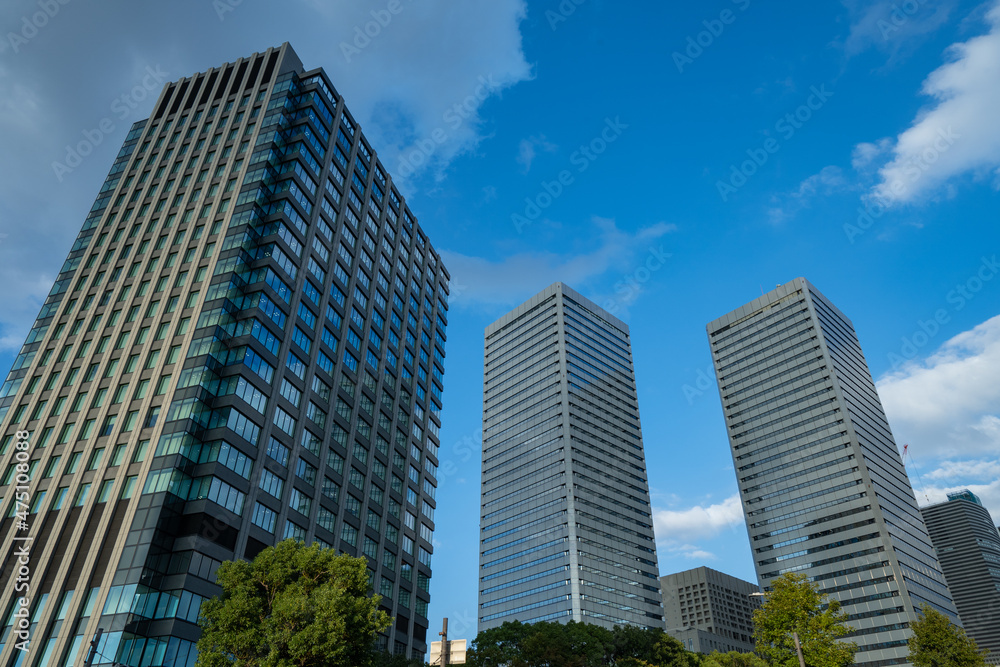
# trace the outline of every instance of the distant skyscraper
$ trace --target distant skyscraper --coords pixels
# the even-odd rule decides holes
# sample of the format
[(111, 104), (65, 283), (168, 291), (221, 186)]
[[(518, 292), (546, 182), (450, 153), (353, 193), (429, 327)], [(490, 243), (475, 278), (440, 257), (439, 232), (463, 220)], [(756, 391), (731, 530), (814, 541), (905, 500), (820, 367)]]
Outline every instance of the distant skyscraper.
[(485, 329), (485, 348), (479, 626), (481, 631), (509, 621), (578, 621), (608, 626), (628, 624), (662, 629), (662, 616), (654, 538), (628, 328), (622, 322), (561, 283), (555, 283)]
[(755, 651), (752, 612), (761, 606), (761, 598), (752, 594), (760, 592), (758, 586), (707, 567), (700, 567), (666, 576), (660, 579), (663, 598), (666, 632), (682, 642), (688, 650), (701, 653), (738, 651), (751, 652)]
[(916, 609), (925, 602), (954, 618), (956, 613), (851, 321), (807, 281), (799, 278), (710, 323), (707, 328), (758, 578), (765, 589), (772, 579), (790, 571), (805, 574), (845, 608), (854, 629), (851, 639), (860, 646), (856, 663), (880, 667), (908, 662), (908, 624), (916, 619)]
[(1000, 537), (989, 513), (976, 495), (966, 490), (948, 495), (948, 501), (922, 508), (922, 513), (966, 633), (976, 641), (979, 647), (990, 651), (987, 661), (992, 664), (1000, 664)]
[[(91, 639), (103, 627), (96, 663), (175, 667), (194, 664), (199, 604), (220, 591), (213, 580), (221, 560), (252, 557), (283, 538), (315, 542), (367, 558), (372, 586), (396, 621), (380, 640), (387, 649), (422, 657), (425, 651), (447, 300), (448, 273), (322, 69), (306, 71), (288, 44), (164, 86), (150, 119), (134, 124), (0, 393), (0, 445), (2, 565), (0, 665), (82, 665)], [(29, 509), (15, 520), (17, 430), (28, 431)], [(19, 536), (32, 536), (29, 593), (15, 593), (18, 560), (12, 555)], [(31, 654), (15, 651), (17, 596), (30, 596)]]

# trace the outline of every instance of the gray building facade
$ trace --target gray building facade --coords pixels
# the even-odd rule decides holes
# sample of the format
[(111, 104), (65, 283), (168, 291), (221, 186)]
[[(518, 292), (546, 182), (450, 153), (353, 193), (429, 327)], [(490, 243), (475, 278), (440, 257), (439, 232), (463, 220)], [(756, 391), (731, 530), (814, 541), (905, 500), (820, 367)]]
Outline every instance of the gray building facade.
[(628, 329), (625, 324), (560, 282), (555, 283), (489, 326), (485, 331), (479, 631), (510, 621), (578, 621), (610, 627), (626, 624), (662, 628), (662, 613), (652, 520)]
[[(218, 593), (215, 571), (224, 560), (249, 558), (286, 537), (367, 557), (372, 588), (396, 622), (379, 640), (385, 649), (418, 657), (425, 653), (449, 275), (324, 71), (306, 70), (288, 44), (165, 85), (149, 119), (134, 124), (0, 393), (3, 566), (0, 575), (0, 664), (66, 666), (83, 664), (91, 638), (102, 627), (97, 664), (193, 666), (200, 602)], [(15, 594), (17, 537), (31, 537), (30, 592)], [(29, 596), (30, 653), (16, 651), (19, 594)], [(25, 504), (15, 503), (15, 485), (25, 487)]]
[(908, 627), (923, 602), (958, 620), (951, 598), (851, 321), (805, 279), (798, 278), (708, 324), (707, 330), (758, 580), (765, 591), (772, 579), (788, 572), (803, 573), (845, 608), (853, 630), (850, 639), (858, 644), (857, 665), (883, 666), (908, 663)]
[(666, 632), (683, 643), (688, 650), (699, 653), (724, 652), (754, 652), (753, 625), (753, 611), (762, 606), (759, 586), (704, 566), (661, 577), (660, 581), (663, 599)]
[(990, 653), (986, 660), (991, 664), (1000, 664), (1000, 536), (988, 511), (977, 496), (967, 490), (949, 494), (946, 502), (923, 507), (921, 510), (966, 634), (975, 640), (980, 649), (987, 649)]

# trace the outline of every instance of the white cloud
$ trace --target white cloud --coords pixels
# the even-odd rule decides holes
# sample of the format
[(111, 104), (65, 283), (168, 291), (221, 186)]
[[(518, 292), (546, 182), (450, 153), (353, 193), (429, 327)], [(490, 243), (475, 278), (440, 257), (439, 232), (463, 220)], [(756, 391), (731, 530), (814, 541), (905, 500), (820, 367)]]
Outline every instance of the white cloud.
[(726, 530), (736, 530), (745, 525), (741, 501), (738, 495), (733, 495), (719, 503), (706, 506), (696, 506), (681, 510), (654, 509), (653, 514), (654, 528), (658, 541), (669, 543), (681, 543), (682, 550), (684, 544), (692, 540), (714, 538)]
[(891, 152), (891, 160), (879, 170), (879, 181), (871, 195), (886, 204), (902, 204), (921, 200), (951, 179), (961, 175), (971, 174), (978, 178), (987, 178), (992, 170), (1000, 180), (1000, 126), (995, 120), (1000, 106), (1000, 0), (996, 0), (987, 14), (990, 32), (949, 48), (951, 61), (932, 72), (924, 82), (922, 93), (935, 99), (933, 105), (920, 113), (911, 126), (897, 137)]
[(880, 379), (877, 386), (888, 417), (899, 443), (909, 442), (920, 456), (947, 457), (973, 455), (1000, 449), (1000, 382), (1000, 315), (943, 343), (939, 349), (922, 361), (913, 361)]
[[(619, 277), (629, 274), (653, 255), (667, 255), (660, 239), (667, 234), (676, 231), (676, 225), (661, 222), (638, 230), (635, 234), (620, 230), (614, 220), (595, 217), (584, 242), (578, 242), (573, 251), (561, 254), (536, 251), (516, 253), (498, 261), (442, 250), (441, 255), (452, 277), (453, 282), (451, 304), (458, 305), (504, 306), (519, 303), (556, 281), (565, 282), (576, 289), (601, 288), (608, 274)], [(615, 304), (626, 307), (631, 301), (624, 297), (638, 297), (639, 290), (624, 290)], [(600, 306), (605, 300), (593, 296)]]
[(527, 14), (525, 0), (484, 0), (456, 3), (439, 0), (401, 0), (401, 10), (380, 27), (371, 13), (384, 10), (386, 3), (333, 3), (304, 0), (324, 16), (334, 30), (322, 62), (348, 100), (353, 114), (359, 117), (370, 140), (379, 148), (380, 156), (397, 180), (407, 181), (426, 171), (441, 179), (448, 164), (459, 155), (474, 148), (482, 137), (483, 121), (480, 112), (484, 103), (505, 89), (532, 77), (531, 68), (524, 57), (520, 24)]
[(980, 497), (995, 519), (1000, 521), (1000, 432), (1000, 388), (996, 380), (1000, 375), (1000, 315), (946, 341), (925, 359), (911, 362), (879, 379), (877, 388), (898, 445), (908, 444), (908, 455), (904, 461), (918, 501), (921, 505), (945, 501), (948, 493), (968, 488)]

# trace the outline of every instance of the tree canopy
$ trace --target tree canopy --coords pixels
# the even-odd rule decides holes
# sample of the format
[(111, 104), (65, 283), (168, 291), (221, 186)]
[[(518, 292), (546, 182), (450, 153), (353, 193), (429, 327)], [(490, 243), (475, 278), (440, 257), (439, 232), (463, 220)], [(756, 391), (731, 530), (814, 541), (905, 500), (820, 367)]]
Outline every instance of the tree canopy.
[(915, 667), (984, 667), (987, 650), (980, 651), (974, 640), (966, 635), (964, 630), (952, 624), (948, 617), (925, 604), (921, 609), (917, 621), (911, 624), (913, 635), (909, 640), (910, 660)]
[(771, 591), (767, 593), (762, 607), (754, 612), (754, 634), (757, 654), (773, 667), (799, 667), (798, 659), (792, 632), (797, 632), (806, 665), (810, 667), (846, 667), (853, 664), (857, 644), (841, 641), (850, 631), (845, 625), (847, 614), (841, 611), (839, 602), (828, 598), (819, 592), (818, 587), (802, 574), (789, 573), (771, 581)]
[(768, 663), (754, 653), (744, 653), (736, 651), (732, 651), (725, 653), (716, 651), (704, 657), (701, 666), (704, 667), (768, 667)]
[(290, 540), (286, 540), (263, 551), (252, 561), (227, 561), (218, 568), (217, 582), (223, 589), (221, 595), (204, 602), (199, 621), (203, 632), (198, 644), (198, 667), (364, 667), (371, 663), (376, 635), (390, 625), (390, 617), (378, 608), (380, 597), (370, 595), (366, 560)]
[(565, 624), (550, 622), (528, 624), (509, 622), (499, 627), (479, 632), (467, 656), (468, 665), (475, 667), (696, 667), (700, 662), (700, 657), (685, 650), (682, 644), (659, 629), (645, 629), (632, 626), (616, 626), (612, 631), (601, 626), (572, 622)]

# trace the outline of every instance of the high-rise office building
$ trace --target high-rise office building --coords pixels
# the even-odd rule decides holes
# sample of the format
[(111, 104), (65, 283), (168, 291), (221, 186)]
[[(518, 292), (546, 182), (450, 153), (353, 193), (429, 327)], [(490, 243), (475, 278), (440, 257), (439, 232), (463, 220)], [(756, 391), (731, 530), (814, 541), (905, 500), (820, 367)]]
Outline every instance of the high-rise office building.
[(479, 629), (484, 630), (509, 621), (578, 621), (611, 627), (626, 624), (662, 628), (662, 613), (652, 521), (628, 329), (625, 324), (563, 284), (557, 282), (487, 327), (485, 334)]
[(753, 612), (762, 605), (757, 585), (704, 566), (661, 577), (660, 581), (663, 598), (666, 632), (683, 643), (687, 650), (699, 653), (724, 652), (753, 652), (755, 648), (753, 634)]
[[(422, 656), (425, 652), (447, 304), (447, 272), (323, 70), (305, 70), (288, 44), (166, 85), (148, 119), (134, 124), (0, 393), (0, 461), (3, 539), (0, 664), (66, 666), (83, 664), (90, 640), (102, 628), (96, 664), (193, 665), (199, 603), (218, 592), (214, 571), (226, 559), (249, 558), (286, 537), (367, 557), (372, 586), (396, 621), (379, 641), (390, 651)], [(29, 593), (16, 593), (17, 565), (15, 537), (31, 537)], [(16, 651), (21, 612), (30, 615), (31, 653)], [(29, 433), (24, 478), (16, 468), (20, 429)], [(24, 482), (28, 507), (14, 504), (13, 490)], [(17, 596), (31, 597), (25, 612)]]
[(956, 613), (851, 321), (807, 281), (799, 277), (710, 323), (707, 327), (734, 463), (759, 583), (765, 590), (772, 579), (788, 572), (804, 573), (827, 594), (840, 602), (850, 617), (851, 639), (859, 645), (857, 664), (879, 666), (907, 663), (909, 628), (921, 603), (927, 603), (956, 619)]
[(992, 664), (1000, 664), (1000, 536), (988, 511), (977, 496), (967, 490), (947, 495), (948, 501), (924, 507), (921, 510), (960, 618), (967, 635), (975, 640), (980, 649), (990, 650), (986, 661)]

